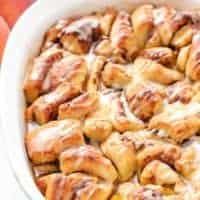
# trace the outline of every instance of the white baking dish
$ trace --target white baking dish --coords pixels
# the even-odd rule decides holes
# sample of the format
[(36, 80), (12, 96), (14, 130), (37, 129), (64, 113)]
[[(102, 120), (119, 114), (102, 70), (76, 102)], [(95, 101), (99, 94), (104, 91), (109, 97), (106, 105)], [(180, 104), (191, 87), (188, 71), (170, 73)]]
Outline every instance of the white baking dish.
[(54, 23), (58, 19), (70, 16), (83, 14), (97, 10), (100, 10), (108, 6), (113, 6), (122, 9), (126, 9), (133, 8), (133, 5), (140, 4), (148, 2), (158, 4), (168, 4), (181, 9), (185, 9), (200, 8), (200, 0), (156, 0), (152, 1), (138, 0), (71, 0), (73, 1), (65, 0), (39, 0), (29, 9), (25, 13), (16, 24), (11, 34), (6, 48), (3, 60), (1, 74), (1, 117), (3, 138), (9, 161), (16, 178), (22, 188), (30, 199), (39, 200), (44, 199), (38, 190), (34, 182), (25, 150), (24, 143), (25, 124), (24, 121), (24, 98), (22, 88), (22, 83), (26, 66), (29, 60), (36, 54), (41, 42), (44, 33), (50, 25)]

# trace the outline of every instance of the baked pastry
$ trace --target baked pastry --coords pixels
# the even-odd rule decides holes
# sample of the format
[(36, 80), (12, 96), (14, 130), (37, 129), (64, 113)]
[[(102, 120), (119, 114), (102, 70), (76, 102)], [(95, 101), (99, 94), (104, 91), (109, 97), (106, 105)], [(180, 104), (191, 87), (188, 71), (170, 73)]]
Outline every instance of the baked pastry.
[(165, 91), (162, 89), (151, 83), (147, 83), (143, 83), (129, 84), (127, 87), (126, 91), (126, 95), (127, 101), (129, 105), (130, 110), (139, 118), (144, 121), (149, 119), (150, 118), (154, 115), (162, 111), (163, 107), (163, 100), (165, 95)]
[(26, 76), (24, 84), (24, 91), (28, 103), (32, 103), (42, 92), (42, 85), (46, 75), (47, 74), (49, 69), (51, 68), (53, 64), (63, 58), (63, 50), (55, 48), (50, 48), (39, 56), (38, 58), (35, 58), (32, 65), (28, 70), (27, 76)]
[(148, 163), (154, 160), (159, 160), (172, 166), (172, 167), (174, 166), (176, 161), (180, 159), (181, 155), (181, 151), (180, 147), (177, 146), (172, 144), (165, 143), (158, 141), (152, 141), (151, 145), (149, 145), (142, 149), (140, 151), (137, 155), (137, 164), (138, 168), (142, 170)]
[(49, 93), (41, 96), (33, 102), (27, 110), (27, 120), (31, 120), (34, 118), (39, 124), (43, 124), (46, 123), (51, 120), (56, 119), (56, 118), (58, 114), (58, 108), (61, 104), (70, 99), (79, 95), (80, 93), (80, 88), (75, 85), (71, 85), (73, 84), (66, 82), (61, 83), (56, 89)]
[(100, 150), (90, 145), (84, 145), (86, 146), (81, 146), (77, 148), (71, 148), (62, 152), (59, 159), (60, 161), (60, 167), (62, 172), (66, 174), (70, 174), (69, 173), (82, 171), (88, 173), (90, 173), (96, 176), (104, 179), (110, 182), (112, 182), (116, 180), (118, 175), (117, 172), (112, 164), (112, 162), (103, 155)]
[(102, 80), (107, 87), (114, 87), (118, 88), (122, 87), (126, 85), (130, 82), (132, 77), (128, 73), (124, 66), (118, 64), (110, 63), (109, 63), (104, 66), (104, 70), (102, 72)]
[(87, 16), (76, 20), (74, 20), (67, 26), (62, 30), (62, 35), (60, 40), (62, 44), (65, 49), (78, 54), (87, 53), (89, 50), (92, 43), (97, 40), (101, 33), (100, 22), (98, 18), (98, 16)]
[(80, 121), (76, 120), (64, 120), (60, 121), (53, 121), (46, 124), (30, 132), (26, 135), (26, 144), (28, 153), (30, 158), (34, 164), (47, 163), (54, 161), (58, 158), (58, 156), (61, 152), (67, 148), (75, 146), (83, 145), (85, 143), (84, 140), (83, 133), (81, 129), (81, 125)]
[(169, 6), (158, 6), (150, 4), (136, 6), (131, 12), (109, 8), (101, 12), (96, 12), (83, 16), (74, 16), (57, 22), (47, 30), (38, 55), (33, 60), (28, 68), (23, 87), (27, 105), (26, 111), (27, 133), (24, 138), (28, 156), (31, 162), (36, 183), (41, 192), (47, 200), (200, 200), (199, 176), (200, 172), (200, 158), (199, 154), (200, 144), (200, 55), (200, 11), (181, 11)]
[(192, 102), (186, 105), (179, 102), (177, 102), (172, 105), (168, 106), (166, 106), (164, 111), (161, 113), (157, 115), (152, 118), (149, 124), (149, 128), (154, 129), (162, 129), (174, 139), (175, 141), (180, 142), (185, 141), (183, 140), (188, 139), (199, 131), (200, 127), (200, 118), (199, 116), (200, 106), (197, 102)]
[(146, 199), (148, 200), (152, 199), (157, 200), (163, 200), (162, 197), (160, 190), (160, 188), (156, 187), (152, 187), (151, 185), (143, 186), (145, 187), (138, 185), (140, 184), (134, 184), (130, 182), (128, 183), (124, 183), (120, 185), (119, 186), (119, 187), (116, 194), (110, 199), (113, 200), (142, 200)]
[(165, 47), (152, 47), (154, 48), (149, 48), (145, 49), (142, 51), (141, 51), (140, 55), (145, 58), (157, 61), (157, 62), (166, 66), (171, 67), (175, 64), (176, 60), (175, 52), (173, 52), (173, 50), (169, 48)]
[(173, 185), (179, 182), (179, 178), (180, 179), (177, 173), (172, 170), (168, 165), (160, 161), (156, 160), (155, 160), (153, 161), (152, 161), (148, 164), (145, 167), (142, 171), (140, 176), (140, 180), (141, 184), (148, 184), (165, 185)]
[(115, 165), (119, 173), (119, 179), (122, 181), (126, 181), (131, 178), (136, 169), (136, 155), (135, 148), (130, 141), (126, 140), (124, 140), (122, 136), (118, 133), (113, 133), (101, 146), (103, 152)]
[[(72, 200), (72, 199), (79, 200), (77, 199), (84, 200), (86, 199), (91, 200), (106, 200), (110, 195), (112, 191), (113, 187), (111, 183), (107, 183), (102, 181), (99, 181), (98, 178), (90, 176), (85, 174), (79, 173), (74, 173), (67, 176), (60, 174), (54, 174), (50, 175), (48, 182), (45, 189), (46, 198), (49, 199), (56, 199), (56, 198)], [(56, 191), (55, 188), (59, 188)]]
[(128, 13), (124, 11), (120, 11), (116, 17), (115, 22), (114, 20), (110, 35), (111, 37), (111, 42), (113, 47), (117, 49), (115, 50), (118, 51), (123, 54), (128, 58), (126, 59), (132, 59), (135, 55), (138, 50), (138, 46), (136, 37), (132, 27), (131, 21), (131, 17)]
[(91, 112), (98, 107), (98, 94), (94, 92), (92, 93), (85, 93), (72, 100), (71, 102), (63, 103), (63, 104), (59, 106), (58, 118), (61, 119), (73, 118), (77, 118), (79, 119), (83, 117)]
[(57, 87), (57, 86), (63, 82), (68, 82), (81, 88), (79, 89), (82, 90), (84, 81), (85, 81), (87, 73), (87, 64), (84, 58), (83, 58), (79, 56), (69, 54), (69, 55), (66, 56), (58, 62), (54, 63), (50, 70), (48, 72), (44, 80), (42, 87), (42, 93), (45, 93), (51, 91)]

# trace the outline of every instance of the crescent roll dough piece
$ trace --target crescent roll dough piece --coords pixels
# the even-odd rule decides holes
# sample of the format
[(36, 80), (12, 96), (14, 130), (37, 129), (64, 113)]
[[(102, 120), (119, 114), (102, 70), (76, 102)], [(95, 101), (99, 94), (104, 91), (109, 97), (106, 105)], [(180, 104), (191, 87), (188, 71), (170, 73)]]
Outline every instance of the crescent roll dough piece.
[(104, 140), (112, 133), (113, 127), (110, 117), (111, 109), (109, 96), (107, 95), (102, 95), (104, 94), (100, 95), (100, 102), (96, 110), (88, 115), (85, 121), (83, 128), (84, 132), (87, 137), (96, 141), (102, 141)]
[(129, 141), (123, 140), (122, 135), (121, 135), (118, 133), (113, 133), (112, 135), (107, 138), (105, 142), (101, 145), (102, 150), (107, 157), (114, 163), (119, 173), (119, 179), (122, 181), (127, 181), (134, 173), (136, 169), (136, 163), (135, 150), (133, 144)]
[(155, 29), (155, 26), (154, 28), (150, 33), (148, 37), (149, 37), (145, 45), (145, 48), (149, 48), (158, 47), (162, 46), (162, 43), (161, 38), (157, 29)]
[(114, 9), (109, 7), (109, 8), (106, 9), (105, 13), (103, 13), (103, 17), (102, 15), (100, 23), (101, 27), (102, 33), (107, 36), (109, 36), (112, 26), (112, 24), (117, 14), (117, 11)]
[(163, 107), (163, 100), (165, 96), (165, 93), (163, 89), (151, 83), (147, 83), (143, 84), (129, 84), (126, 90), (126, 96), (129, 108), (138, 118), (145, 121), (152, 117), (154, 115), (162, 111)]
[(184, 80), (185, 81), (180, 81), (174, 84), (169, 86), (167, 89), (167, 94), (168, 102), (171, 103), (175, 103), (173, 102), (179, 101), (185, 104), (189, 103), (193, 97), (195, 93), (194, 88), (192, 86), (191, 82)]
[(94, 52), (95, 52), (95, 54), (102, 56), (104, 56), (108, 58), (111, 58), (114, 52), (114, 47), (112, 45), (111, 41), (109, 39), (105, 38), (106, 39), (103, 39), (97, 43), (97, 47), (96, 45)]
[(120, 97), (122, 98), (117, 97), (112, 100), (111, 105), (111, 120), (114, 128), (118, 131), (122, 133), (126, 131), (135, 131), (144, 128), (144, 124), (143, 121), (142, 121), (136, 117), (130, 112), (126, 101), (124, 96)]
[(43, 81), (45, 78), (49, 70), (53, 65), (53, 64), (62, 59), (63, 55), (63, 50), (55, 48), (51, 48), (46, 51), (44, 51), (41, 55), (34, 59), (33, 63), (27, 74), (25, 78), (24, 86), (23, 86), (26, 99), (28, 103), (32, 103), (41, 93), (42, 91), (42, 87)]
[(57, 116), (58, 110), (59, 105), (71, 99), (76, 96), (80, 93), (80, 89), (79, 86), (73, 85), (72, 85), (69, 83), (63, 82), (63, 83), (59, 85), (56, 89), (49, 93), (40, 97), (36, 100), (33, 103), (28, 109), (27, 112), (27, 118), (31, 121), (33, 117), (39, 124), (43, 124), (53, 119)]
[(176, 170), (184, 176), (188, 178), (196, 171), (197, 167), (199, 164), (198, 156), (198, 152), (194, 145), (189, 145), (189, 146), (183, 149), (181, 158), (176, 161), (175, 166)]
[(61, 38), (60, 40), (64, 48), (73, 53), (82, 54), (87, 53), (89, 50), (92, 43), (98, 39), (101, 33), (100, 21), (99, 17), (95, 16), (86, 16), (79, 19), (75, 20), (63, 29), (63, 33)]
[[(174, 83), (174, 82), (182, 80), (184, 76), (179, 72), (178, 72), (175, 70), (167, 68), (160, 64), (156, 62), (149, 59), (141, 58), (137, 58), (134, 63), (133, 68), (133, 74), (134, 72), (134, 71), (139, 74), (145, 79), (156, 82), (162, 84), (166, 85)], [(159, 76), (155, 76), (155, 74), (159, 74)]]
[(182, 148), (182, 153), (181, 158), (176, 161), (175, 166), (176, 170), (192, 183), (192, 184), (199, 192), (200, 187), (199, 186), (199, 182), (200, 164), (200, 157), (199, 153), (200, 143), (200, 137), (198, 136), (194, 136), (187, 142), (186, 142)]
[(42, 87), (44, 92), (46, 92), (51, 91), (51, 90), (56, 88), (60, 83), (64, 82), (68, 82), (72, 84), (74, 84), (80, 87), (80, 91), (83, 87), (83, 84), (86, 78), (87, 72), (87, 66), (86, 62), (81, 56), (69, 55), (58, 61), (60, 62), (55, 63), (49, 71), (43, 83), (43, 85)]
[(119, 51), (122, 51), (122, 53), (125, 53), (127, 58), (131, 58), (135, 55), (138, 50), (138, 46), (136, 37), (132, 28), (131, 21), (131, 17), (128, 13), (124, 11), (120, 11), (115, 20), (112, 27), (111, 34), (111, 41), (114, 48), (119, 49)]
[(26, 134), (26, 145), (29, 157), (33, 163), (37, 164), (51, 162), (55, 161), (63, 150), (70, 147), (75, 146), (83, 145), (84, 143), (84, 138), (82, 133), (81, 126), (80, 122), (77, 120), (65, 120), (61, 121), (53, 121), (46, 124)]
[(193, 27), (191, 26), (193, 25), (186, 25), (181, 28), (181, 29), (176, 32), (171, 42), (172, 45), (177, 48), (181, 48), (191, 43), (192, 42), (192, 38), (195, 31)]
[(178, 30), (184, 25), (190, 21), (190, 17), (189, 17), (183, 13), (182, 13), (179, 11), (177, 11), (173, 8), (169, 6), (162, 6), (155, 9), (154, 10), (154, 14), (153, 12), (155, 26), (156, 26), (160, 36), (161, 40), (164, 45), (169, 45), (172, 38), (174, 34)]
[(47, 49), (53, 45), (57, 44), (58, 43), (60, 38), (62, 35), (62, 30), (74, 20), (71, 18), (68, 19), (62, 19), (57, 21), (59, 22), (57, 22), (49, 28), (49, 29), (46, 33), (44, 37), (44, 40), (43, 45), (41, 50), (43, 51)]
[(98, 141), (102, 141), (104, 140), (111, 134), (112, 130), (112, 123), (110, 121), (103, 118), (91, 118), (93, 117), (86, 119), (85, 122), (83, 130), (86, 136), (91, 139)]
[(51, 176), (48, 182), (46, 193), (46, 199), (49, 200), (87, 200), (107, 200), (110, 195), (112, 191), (113, 187), (111, 183), (103, 182), (101, 182), (95, 177), (80, 173), (73, 173), (72, 175), (66, 176), (61, 174), (57, 174), (51, 175)]
[(88, 114), (96, 109), (98, 105), (99, 99), (98, 94), (95, 92), (91, 92), (93, 93), (85, 93), (81, 95), (74, 99), (70, 102), (65, 103), (60, 105), (59, 110), (59, 114), (58, 118), (60, 119), (73, 118), (82, 118)]
[(110, 62), (104, 66), (104, 70), (102, 72), (102, 79), (105, 85), (109, 87), (114, 87), (118, 88), (122, 87), (126, 85), (130, 82), (132, 77), (131, 76), (127, 71), (127, 70), (123, 65), (111, 63)]
[(105, 62), (105, 58), (101, 56), (96, 56), (94, 60), (90, 65), (89, 67), (90, 67), (89, 75), (88, 76), (86, 86), (87, 92), (95, 92), (99, 90), (101, 85), (100, 77), (101, 73), (101, 72), (103, 69)]
[(174, 53), (170, 48), (164, 47), (154, 47), (152, 48), (145, 49), (140, 53), (140, 57), (141, 56), (145, 58), (153, 60), (161, 64), (169, 66), (173, 66), (175, 64), (176, 58)]
[(110, 199), (113, 200), (163, 200), (161, 195), (160, 188), (159, 188), (156, 186), (140, 186), (140, 185), (129, 182), (120, 184), (115, 195)]
[(46, 164), (46, 163), (44, 164), (33, 166), (33, 171), (35, 175), (36, 178), (48, 175), (54, 173), (59, 172), (59, 166), (55, 163), (48, 163)]
[(152, 118), (149, 124), (149, 128), (154, 129), (159, 129), (163, 130), (173, 139), (178, 142), (181, 142), (189, 138), (197, 133), (200, 128), (200, 114), (199, 116), (200, 108), (200, 104), (195, 102), (192, 102), (188, 104), (175, 103), (169, 106), (165, 107), (165, 110), (161, 113), (157, 115)]
[(37, 178), (36, 179), (36, 184), (41, 193), (45, 196), (47, 188), (48, 183), (51, 177), (57, 173), (53, 173), (53, 174), (48, 175)]
[(180, 49), (178, 54), (177, 59), (176, 66), (179, 71), (184, 72), (185, 72), (185, 70), (186, 66), (190, 51), (191, 46), (189, 45), (187, 46), (186, 46)]
[(143, 170), (140, 177), (140, 180), (142, 184), (148, 184), (165, 185), (175, 185), (178, 181), (179, 183), (180, 179), (177, 173), (171, 168), (166, 164), (162, 163), (161, 161), (155, 160), (146, 165), (146, 166)]
[(160, 143), (152, 145), (147, 146), (137, 154), (137, 166), (141, 169), (142, 169), (150, 162), (154, 160), (159, 160), (168, 164), (172, 166), (174, 166), (176, 160), (177, 161), (181, 156), (181, 150), (179, 146), (178, 146), (162, 142), (164, 143)]
[(154, 140), (157, 139), (153, 137), (155, 137), (155, 135), (152, 131), (145, 129), (143, 129), (138, 131), (132, 132), (133, 131), (125, 132), (123, 135), (123, 136), (125, 139), (126, 140), (130, 140), (134, 144), (137, 151), (141, 151), (140, 150), (149, 146), (162, 144), (164, 144), (159, 141), (160, 140)]
[(103, 155), (98, 149), (94, 147), (89, 145), (85, 145), (77, 148), (72, 148), (65, 151), (61, 154), (60, 159), (60, 167), (62, 172), (66, 174), (79, 171), (85, 172), (96, 176), (101, 178), (110, 182), (114, 182), (116, 180), (118, 175), (115, 169), (110, 160), (103, 156)]
[(191, 79), (195, 81), (196, 81), (200, 80), (200, 63), (199, 65), (200, 58), (199, 54), (200, 50), (200, 33), (199, 33), (195, 35), (194, 36), (192, 42), (188, 59), (186, 66), (186, 75)]
[(149, 4), (150, 5), (146, 4), (148, 5), (143, 5), (136, 8), (133, 13), (131, 17), (132, 21), (133, 27), (138, 44), (139, 47), (142, 48), (145, 46), (147, 40), (148, 40), (150, 33), (152, 30), (154, 25), (153, 24), (153, 6)]

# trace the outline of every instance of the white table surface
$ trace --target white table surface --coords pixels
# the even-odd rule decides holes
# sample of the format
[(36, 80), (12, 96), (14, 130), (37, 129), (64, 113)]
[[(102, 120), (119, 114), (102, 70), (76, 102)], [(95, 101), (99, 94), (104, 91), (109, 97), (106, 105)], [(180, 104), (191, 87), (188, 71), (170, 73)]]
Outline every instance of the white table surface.
[(20, 192), (20, 188), (18, 185), (12, 173), (7, 160), (6, 157), (6, 152), (4, 151), (2, 138), (0, 134), (0, 194), (2, 199), (3, 197), (3, 200), (28, 200), (25, 195), (21, 190)]

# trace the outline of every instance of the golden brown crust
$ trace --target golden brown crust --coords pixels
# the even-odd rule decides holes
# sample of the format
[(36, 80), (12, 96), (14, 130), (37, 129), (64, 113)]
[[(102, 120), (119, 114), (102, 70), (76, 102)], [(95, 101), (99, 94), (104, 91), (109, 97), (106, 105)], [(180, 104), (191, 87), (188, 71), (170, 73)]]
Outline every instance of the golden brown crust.
[(149, 38), (150, 33), (152, 30), (154, 26), (153, 21), (153, 6), (149, 4), (145, 5), (143, 5), (136, 8), (133, 13), (131, 17), (134, 31), (137, 42), (139, 47), (142, 48), (144, 47), (146, 43)]
[(57, 43), (58, 43), (59, 40), (62, 35), (62, 32), (63, 28), (64, 28), (72, 22), (73, 21), (72, 17), (70, 20), (70, 18), (68, 19), (64, 19), (60, 20), (55, 24), (49, 28), (49, 29), (46, 33), (44, 37), (44, 40), (43, 45), (41, 50), (43, 51), (47, 49), (53, 45)]
[(69, 55), (65, 57), (58, 62), (53, 65), (46, 76), (42, 86), (42, 91), (46, 93), (54, 89), (63, 82), (68, 82), (72, 84), (78, 86), (82, 91), (84, 81), (85, 81), (87, 73), (87, 66), (86, 62), (83, 57), (73, 55)]
[(155, 140), (154, 136), (155, 136), (153, 132), (149, 130), (145, 129), (144, 129), (137, 131), (133, 132), (129, 131), (124, 133), (123, 136), (125, 140), (130, 140), (134, 145), (138, 153), (141, 149), (142, 149), (147, 147), (150, 146), (157, 144), (161, 144), (159, 142), (159, 140)]
[(33, 166), (33, 170), (36, 177), (36, 178), (44, 176), (48, 176), (46, 175), (54, 173), (59, 172), (59, 166), (55, 163), (47, 163), (49, 164), (45, 164), (37, 165)]
[(140, 169), (142, 169), (150, 162), (154, 160), (159, 160), (168, 164), (172, 166), (174, 166), (176, 160), (177, 161), (181, 156), (181, 151), (179, 147), (178, 146), (166, 143), (160, 144), (159, 143), (157, 144), (151, 145), (146, 147), (137, 154), (137, 164)]
[(110, 7), (108, 8), (107, 8), (100, 21), (101, 28), (103, 35), (104, 35), (108, 36), (110, 33), (113, 22), (117, 14), (117, 12), (114, 8)]
[(77, 118), (80, 119), (84, 117), (88, 114), (96, 109), (98, 105), (99, 97), (97, 93), (96, 92), (93, 92), (89, 93), (85, 93), (81, 95), (74, 99), (70, 102), (65, 103), (60, 105), (59, 108), (58, 118), (61, 119), (73, 118)]
[(110, 160), (103, 156), (103, 154), (96, 148), (90, 145), (87, 145), (76, 148), (72, 148), (65, 151), (60, 155), (60, 167), (62, 172), (66, 174), (69, 174), (73, 172), (81, 171), (94, 175), (110, 182), (114, 182), (117, 178), (118, 176), (117, 172), (112, 164)]
[(70, 200), (86, 200), (84, 199), (93, 200), (107, 200), (111, 193), (113, 188), (112, 184), (104, 182), (99, 182), (97, 178), (85, 174), (79, 173), (75, 173), (68, 176), (65, 176), (61, 174), (58, 174), (52, 175), (48, 183), (48, 185), (46, 193), (46, 199), (49, 200), (63, 199)]
[(151, 32), (149, 32), (148, 40), (147, 41), (145, 45), (145, 48), (150, 48), (162, 46), (162, 43), (161, 38), (157, 29), (153, 28), (155, 29), (151, 30)]
[(199, 104), (194, 102), (186, 105), (179, 103), (173, 104), (170, 106), (166, 107), (164, 111), (161, 113), (157, 115), (152, 118), (149, 124), (149, 128), (154, 129), (159, 129), (164, 130), (166, 134), (167, 134), (177, 142), (181, 142), (189, 138), (198, 132), (200, 125), (199, 111), (200, 107)]
[(153, 200), (163, 200), (162, 196), (161, 195), (161, 191), (160, 193), (159, 188), (148, 186), (140, 186), (140, 185), (129, 182), (130, 183), (124, 183), (120, 185), (116, 193), (111, 199), (112, 200)]
[(143, 184), (148, 184), (165, 185), (173, 185), (180, 181), (178, 180), (180, 179), (177, 173), (171, 168), (166, 164), (162, 163), (161, 161), (155, 160), (146, 165), (146, 166), (143, 170), (140, 177), (140, 182)]
[(116, 19), (113, 24), (111, 32), (111, 37), (112, 45), (117, 49), (123, 53), (125, 53), (129, 59), (135, 56), (136, 52), (137, 54), (138, 48), (137, 41), (133, 30), (131, 26), (131, 19), (130, 15), (126, 12), (124, 11), (120, 11), (116, 18)]
[[(180, 73), (175, 70), (167, 68), (160, 64), (156, 62), (149, 59), (141, 58), (137, 58), (134, 63), (133, 67), (135, 67), (138, 72), (144, 79), (148, 80), (162, 84), (166, 85), (174, 83), (174, 82), (182, 80), (184, 76)], [(155, 76), (155, 74), (157, 74), (160, 76)]]
[(169, 6), (161, 6), (154, 10), (154, 22), (158, 30), (161, 40), (164, 45), (169, 45), (170, 42), (175, 32), (181, 28), (184, 25), (190, 21), (190, 17), (187, 16), (189, 15), (185, 15), (185, 14), (175, 10), (175, 9)]
[(101, 78), (101, 72), (103, 69), (105, 62), (105, 58), (101, 56), (97, 56), (97, 58), (96, 56), (94, 60), (90, 65), (90, 71), (88, 75), (86, 86), (86, 90), (89, 92), (95, 92), (99, 90), (101, 85), (100, 76)]
[(111, 115), (111, 108), (109, 103), (110, 99), (110, 95), (109, 94), (107, 95), (101, 94), (99, 100), (99, 104), (97, 108), (93, 112), (89, 114), (85, 120), (85, 121), (83, 129), (86, 136), (91, 139), (97, 141), (102, 141), (106, 139), (111, 133), (113, 129), (113, 126), (110, 115)]
[(192, 146), (190, 146), (185, 149), (184, 149), (180, 158), (181, 159), (178, 159), (175, 163), (175, 167), (177, 171), (183, 175), (183, 176), (188, 177), (193, 173), (196, 168), (196, 164), (199, 164), (197, 163), (196, 162), (196, 155), (197, 153), (194, 147)]
[(185, 70), (187, 62), (188, 59), (191, 46), (189, 45), (187, 46), (186, 46), (180, 49), (179, 53), (178, 53), (176, 65), (177, 69), (182, 72), (185, 72)]
[(195, 93), (194, 88), (193, 90), (192, 84), (188, 81), (186, 80), (175, 83), (167, 88), (167, 93), (168, 101), (169, 103), (173, 103), (177, 101), (179, 101), (185, 104), (189, 103), (194, 95)]
[(105, 85), (109, 87), (114, 87), (119, 88), (124, 86), (128, 84), (131, 80), (131, 76), (126, 70), (124, 66), (123, 68), (123, 65), (116, 64), (112, 63), (109, 63), (104, 66), (104, 70), (102, 72), (102, 79)]
[(196, 34), (193, 38), (191, 47), (190, 52), (186, 66), (186, 75), (191, 79), (196, 81), (200, 80), (200, 72), (199, 57), (200, 41), (200, 34), (198, 34), (200, 33)]
[(163, 99), (165, 95), (165, 94), (163, 91), (151, 84), (148, 83), (144, 85), (140, 84), (135, 84), (128, 86), (126, 92), (126, 96), (130, 110), (139, 118), (144, 121), (149, 119), (150, 118), (154, 115), (158, 113), (162, 110), (163, 104)]
[(58, 159), (59, 154), (64, 150), (67, 148), (75, 146), (83, 145), (85, 143), (81, 128), (81, 123), (77, 120), (65, 120), (61, 121), (54, 121), (44, 125), (26, 134), (26, 145), (29, 157), (32, 161), (32, 162), (36, 164), (52, 162)]
[(110, 40), (105, 38), (106, 39), (101, 40), (97, 45), (95, 48), (94, 52), (98, 55), (109, 57), (111, 57), (113, 55), (114, 47), (112, 45)]
[(72, 52), (72, 53), (83, 54), (88, 52), (92, 42), (98, 39), (101, 33), (100, 22), (97, 16), (88, 16), (76, 20), (71, 23), (66, 27), (64, 28), (63, 33), (61, 38), (61, 42), (65, 49), (66, 49)]
[(42, 194), (45, 195), (46, 193), (48, 183), (52, 175), (51, 173), (51, 175), (43, 176), (36, 179), (36, 182), (37, 186)]
[(118, 131), (122, 133), (126, 131), (134, 131), (145, 128), (144, 127), (144, 123), (139, 119), (132, 115), (128, 110), (128, 106), (126, 102), (125, 97), (121, 96), (123, 97), (119, 98), (117, 97), (112, 100), (111, 107), (111, 120), (114, 128)]
[(123, 137), (118, 133), (113, 133), (110, 137), (106, 139), (106, 140), (101, 146), (102, 150), (107, 157), (113, 162), (117, 169), (119, 174), (119, 179), (122, 181), (126, 181), (133, 176), (134, 173), (136, 169), (136, 160), (135, 149), (133, 145), (130, 141), (123, 140)]
[(56, 88), (56, 89), (49, 93), (45, 95), (41, 96), (33, 102), (33, 104), (28, 108), (27, 113), (29, 120), (35, 119), (39, 124), (43, 124), (53, 119), (57, 116), (58, 110), (59, 105), (71, 99), (76, 96), (80, 93), (80, 88), (75, 85), (71, 85), (70, 83), (63, 82), (63, 83)]
[(174, 65), (176, 60), (174, 52), (169, 48), (165, 47), (155, 47), (151, 48), (148, 48), (144, 50), (140, 53), (141, 56), (145, 58), (154, 60), (161, 64), (171, 67)]
[(31, 103), (41, 94), (42, 90), (42, 84), (49, 70), (55, 62), (59, 61), (63, 56), (63, 50), (55, 48), (47, 50), (38, 57), (34, 59), (33, 63), (30, 70), (29, 71), (26, 76), (24, 84), (24, 92), (28, 103)]
[(191, 43), (192, 42), (192, 38), (195, 31), (194, 27), (193, 26), (189, 24), (190, 25), (186, 25), (181, 28), (181, 29), (176, 32), (171, 42), (172, 45), (177, 48), (181, 48)]
[(112, 130), (112, 123), (108, 120), (99, 118), (88, 118), (87, 120), (86, 118), (84, 125), (83, 130), (86, 136), (91, 139), (98, 141), (102, 141), (104, 140), (111, 134)]

